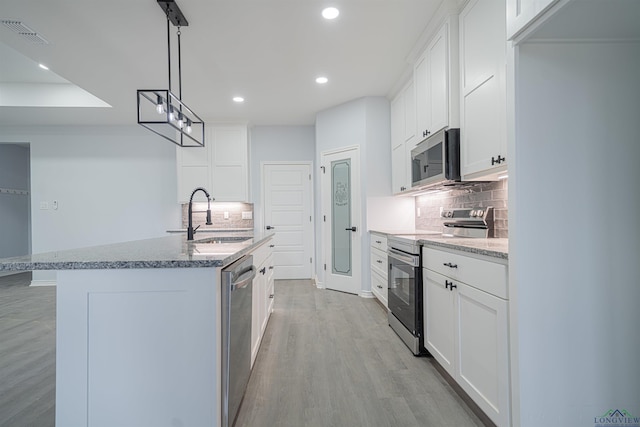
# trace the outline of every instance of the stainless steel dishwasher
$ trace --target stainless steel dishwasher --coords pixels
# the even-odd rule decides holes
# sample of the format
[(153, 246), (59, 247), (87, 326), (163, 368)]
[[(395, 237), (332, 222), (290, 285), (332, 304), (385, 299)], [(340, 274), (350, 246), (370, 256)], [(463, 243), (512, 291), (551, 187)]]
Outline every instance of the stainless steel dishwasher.
[(222, 427), (232, 427), (245, 392), (251, 369), (251, 338), (252, 316), (252, 296), (253, 280), (256, 274), (252, 256), (248, 255), (225, 267), (222, 271), (222, 392)]

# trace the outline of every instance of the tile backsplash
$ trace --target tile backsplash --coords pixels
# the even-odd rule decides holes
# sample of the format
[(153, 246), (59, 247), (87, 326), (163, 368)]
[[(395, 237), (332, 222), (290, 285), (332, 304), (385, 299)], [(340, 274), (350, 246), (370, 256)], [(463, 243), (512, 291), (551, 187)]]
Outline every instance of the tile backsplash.
[(416, 230), (442, 231), (442, 221), (440, 217), (440, 207), (451, 208), (484, 207), (492, 206), (494, 210), (495, 237), (508, 238), (508, 183), (506, 179), (499, 181), (480, 184), (473, 187), (439, 193), (417, 196), (415, 201), (416, 215)]
[[(193, 226), (201, 225), (201, 229), (211, 228), (220, 229), (253, 229), (254, 224), (253, 217), (253, 203), (231, 202), (211, 202), (212, 220), (213, 225), (206, 225), (206, 218), (207, 202), (193, 202)], [(182, 205), (182, 228), (186, 229), (188, 225), (188, 202)], [(246, 212), (250, 212), (250, 219), (243, 219), (243, 211), (247, 216)], [(227, 219), (225, 213), (229, 214)]]

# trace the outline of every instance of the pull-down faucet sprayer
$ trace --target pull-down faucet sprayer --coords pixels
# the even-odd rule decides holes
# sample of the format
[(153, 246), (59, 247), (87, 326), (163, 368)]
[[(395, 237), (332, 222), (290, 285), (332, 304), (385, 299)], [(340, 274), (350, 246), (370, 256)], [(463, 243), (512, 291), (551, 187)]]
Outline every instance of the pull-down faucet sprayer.
[(196, 192), (201, 191), (205, 194), (208, 200), (208, 206), (206, 220), (206, 225), (212, 225), (211, 214), (211, 209), (210, 205), (211, 201), (216, 199), (212, 199), (209, 193), (203, 187), (199, 187), (192, 191), (188, 207), (188, 221), (187, 236), (187, 240), (194, 240), (194, 235), (196, 231), (200, 226), (199, 224), (194, 230), (192, 222), (192, 208), (193, 198)]

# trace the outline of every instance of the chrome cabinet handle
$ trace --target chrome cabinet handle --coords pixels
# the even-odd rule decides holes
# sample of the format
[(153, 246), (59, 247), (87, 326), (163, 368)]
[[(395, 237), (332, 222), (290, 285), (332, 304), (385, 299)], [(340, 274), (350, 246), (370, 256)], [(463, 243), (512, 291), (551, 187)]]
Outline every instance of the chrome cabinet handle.
[(453, 264), (449, 262), (450, 263), (443, 263), (443, 265), (451, 268), (456, 268), (458, 267), (457, 264)]

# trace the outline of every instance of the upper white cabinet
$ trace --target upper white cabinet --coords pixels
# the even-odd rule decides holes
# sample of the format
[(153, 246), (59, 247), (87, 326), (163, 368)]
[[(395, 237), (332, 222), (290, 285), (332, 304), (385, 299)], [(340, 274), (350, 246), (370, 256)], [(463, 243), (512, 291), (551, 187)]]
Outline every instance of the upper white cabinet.
[(392, 167), (392, 190), (395, 195), (411, 189), (409, 162), (410, 156), (410, 151), (415, 145), (416, 116), (415, 105), (415, 94), (413, 81), (410, 81), (391, 102), (391, 145)]
[(448, 126), (457, 128), (458, 122), (458, 63), (457, 20), (447, 19), (428, 44), (425, 50), (414, 65), (416, 128), (417, 143), (421, 141), (430, 135)]
[(506, 85), (506, 48), (505, 0), (471, 0), (460, 14), (460, 77), (461, 162), (461, 172), (463, 180), (482, 179), (505, 170), (507, 166)]
[(512, 39), (521, 32), (528, 27), (550, 7), (559, 2), (559, 0), (506, 0), (506, 17), (507, 33), (508, 39)]
[[(246, 126), (240, 125), (208, 125), (205, 129), (205, 147), (189, 148), (177, 147), (178, 202), (188, 202), (192, 191), (198, 187), (205, 187), (216, 201), (248, 201), (248, 153), (247, 130)], [(193, 200), (206, 201), (204, 197), (200, 191)]]

